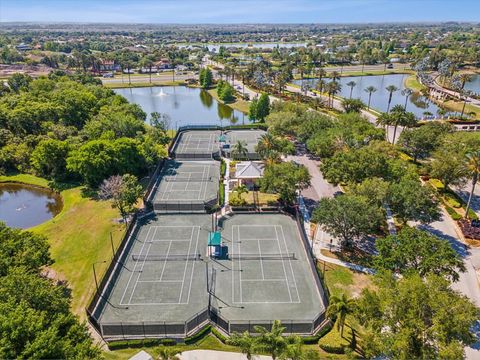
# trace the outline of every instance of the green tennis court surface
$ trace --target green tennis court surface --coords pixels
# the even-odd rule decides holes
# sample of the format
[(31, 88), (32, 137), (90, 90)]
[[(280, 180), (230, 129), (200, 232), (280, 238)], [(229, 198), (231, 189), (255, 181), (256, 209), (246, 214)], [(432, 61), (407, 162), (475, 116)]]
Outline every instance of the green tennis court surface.
[(216, 260), (207, 257), (207, 244), (213, 218), (209, 215), (177, 215), (163, 215), (144, 220), (121, 258), (122, 265), (116, 277), (112, 278), (111, 291), (104, 296), (109, 300), (101, 302), (100, 321), (104, 337), (164, 336), (175, 334), (183, 335), (189, 333), (200, 323), (208, 321), (208, 303), (227, 325), (221, 326), (228, 331), (242, 331), (252, 322), (266, 324), (276, 319), (288, 324), (293, 332), (308, 333), (314, 328), (314, 322), (324, 310), (320, 294), (295, 222), (289, 216), (278, 214), (236, 214), (218, 223), (223, 243), (228, 246), (232, 259)]
[(187, 204), (200, 205), (200, 210), (204, 209), (205, 204), (216, 204), (219, 187), (220, 166), (218, 161), (191, 161), (181, 162), (172, 160), (167, 162), (159, 176), (158, 184), (153, 201), (155, 210), (180, 210)]
[(176, 158), (180, 160), (210, 159), (219, 155), (219, 146), (218, 139), (221, 132), (214, 130), (188, 130), (182, 132), (176, 142), (173, 152)]

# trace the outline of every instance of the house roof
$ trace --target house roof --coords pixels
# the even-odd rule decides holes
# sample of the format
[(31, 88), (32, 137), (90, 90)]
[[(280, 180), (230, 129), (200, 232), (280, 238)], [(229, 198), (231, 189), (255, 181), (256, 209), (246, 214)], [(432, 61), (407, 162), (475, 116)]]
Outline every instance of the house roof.
[(264, 164), (260, 162), (245, 161), (247, 162), (241, 162), (236, 164), (235, 177), (241, 179), (253, 179), (263, 177), (264, 169)]

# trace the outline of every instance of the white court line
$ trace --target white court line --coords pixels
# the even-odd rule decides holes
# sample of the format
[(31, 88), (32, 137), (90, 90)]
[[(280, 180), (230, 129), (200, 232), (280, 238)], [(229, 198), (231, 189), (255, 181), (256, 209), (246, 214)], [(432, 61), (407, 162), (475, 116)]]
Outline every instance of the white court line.
[[(241, 248), (239, 244), (238, 248), (239, 264), (239, 270), (240, 290), (240, 302), (243, 302), (243, 297), (242, 280), (242, 276), (241, 278), (242, 272), (241, 262), (240, 258), (241, 254)], [(239, 240), (240, 238), (240, 230), (238, 226), (237, 227), (237, 233)]]
[(157, 240), (152, 240), (149, 242), (164, 242), (173, 241), (182, 242), (191, 241), (188, 239), (161, 239)]
[[(159, 281), (163, 281), (162, 280), (166, 265), (168, 261), (166, 260), (164, 260), (163, 263), (163, 265), (159, 280)], [(168, 258), (173, 241), (170, 241), (167, 250), (166, 257)]]
[[(203, 199), (206, 199), (206, 195), (207, 187), (208, 183), (206, 182), (202, 185), (204, 186), (204, 190)], [(211, 170), (210, 166), (205, 165), (205, 166), (208, 170), (207, 174), (207, 178), (210, 177), (210, 168)]]
[[(136, 268), (138, 264), (138, 262), (135, 262), (135, 264), (133, 270), (130, 275), (129, 279), (126, 285), (123, 293), (119, 303), (122, 305), (125, 296), (130, 283), (132, 278), (135, 273)], [(143, 250), (148, 239), (150, 232), (152, 229), (153, 228), (156, 232), (156, 228), (154, 227), (150, 227), (148, 230), (147, 235), (144, 242), (143, 243), (140, 252), (141, 255), (143, 252)], [(134, 246), (133, 248), (132, 246), (132, 252), (133, 250)]]
[[(190, 296), (193, 280), (194, 269), (197, 262), (193, 261), (191, 274), (189, 288), (187, 300), (187, 305), (189, 302)], [(196, 254), (198, 250), (198, 246), (200, 233), (200, 226), (197, 226), (197, 236), (195, 248), (195, 254)]]
[[(261, 267), (262, 280), (265, 280), (264, 270), (263, 265), (263, 261), (264, 260), (260, 259), (260, 269)], [(261, 256), (261, 252), (260, 241), (257, 242), (258, 246), (259, 256)]]
[[(286, 282), (286, 286), (289, 294), (290, 300), (290, 302), (292, 302), (292, 298), (290, 289), (289, 287), (288, 278), (286, 274), (286, 270), (284, 260), (282, 257), (281, 262), (282, 260), (282, 265), (284, 272), (285, 279), (287, 280)], [(279, 239), (277, 242), (277, 245), (280, 252), (281, 253), (282, 253), (279, 242)], [(275, 231), (278, 239), (278, 237), (277, 227), (275, 225)]]
[(139, 280), (138, 283), (181, 283), (181, 280)]
[(286, 280), (284, 279), (242, 279), (242, 282), (286, 282)]
[[(235, 262), (233, 260), (231, 265), (232, 267), (231, 273), (232, 271), (232, 303), (235, 303), (235, 299), (234, 295), (235, 291), (234, 284), (234, 275), (235, 271), (234, 266)], [(234, 242), (234, 225), (232, 225), (232, 232), (231, 241), (232, 247), (230, 256), (231, 254), (232, 258), (234, 253), (233, 254)]]
[(254, 238), (250, 239), (243, 239), (242, 237), (241, 241), (243, 242), (244, 241), (276, 241), (279, 239), (271, 238), (266, 238), (262, 239), (264, 238), (258, 239)]
[[(293, 270), (292, 263), (291, 259), (289, 257), (288, 262), (289, 262), (290, 268), (292, 275), (293, 281), (297, 295), (298, 300), (300, 301), (300, 298), (298, 290), (297, 283), (295, 278), (295, 274)], [(285, 248), (288, 254), (288, 247), (286, 241), (285, 235), (283, 230), (283, 226), (279, 225), (281, 230), (283, 241), (285, 245)]]
[[(138, 280), (139, 280), (142, 273), (140, 272), (139, 272), (137, 277), (135, 283), (128, 301), (129, 304), (135, 292), (136, 288), (138, 284)], [(142, 264), (141, 270), (142, 272), (146, 261), (146, 256)], [(146, 255), (148, 255), (151, 247), (151, 242), (148, 247)], [(153, 237), (155, 237), (156, 229), (155, 229)]]
[[(198, 189), (197, 199), (200, 200), (202, 189), (202, 187), (206, 185), (206, 183), (202, 183), (199, 190)], [(203, 167), (202, 179), (206, 178), (205, 177), (205, 174), (206, 166)]]
[[(181, 289), (179, 298), (178, 302), (180, 302), (182, 297), (184, 284), (185, 283), (185, 279), (187, 268), (189, 263), (189, 259), (187, 257), (187, 259), (185, 262), (184, 271), (182, 281)], [(190, 254), (190, 248), (191, 248), (194, 231), (195, 228), (192, 225), (191, 239), (189, 243), (187, 254)]]

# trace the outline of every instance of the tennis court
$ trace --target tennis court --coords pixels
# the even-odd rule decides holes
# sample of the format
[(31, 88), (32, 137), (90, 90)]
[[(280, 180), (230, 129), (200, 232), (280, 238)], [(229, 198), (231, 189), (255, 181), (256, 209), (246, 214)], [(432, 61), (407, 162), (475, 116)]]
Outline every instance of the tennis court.
[(220, 223), (223, 241), (228, 246), (229, 260), (219, 260), (212, 262), (215, 274), (213, 305), (220, 310), (221, 316), (230, 321), (230, 327), (249, 321), (273, 320), (296, 321), (310, 321), (320, 314), (324, 308), (321, 296), (308, 260), (306, 251), (299, 234), (295, 221), (288, 216), (280, 214), (263, 214), (237, 214)]
[(252, 129), (248, 130), (230, 130), (224, 133), (227, 141), (232, 148), (239, 140), (245, 143), (248, 150), (248, 157), (253, 160), (258, 158), (255, 148), (263, 134), (266, 134), (266, 131), (258, 129)]
[(172, 160), (165, 163), (164, 167), (159, 176), (157, 187), (153, 201), (155, 210), (166, 210), (175, 208), (177, 205), (182, 206), (186, 204), (201, 205), (200, 208), (204, 209), (205, 204), (216, 203), (219, 186), (220, 166), (218, 161), (191, 161), (181, 162)]
[(219, 131), (211, 130), (189, 130), (187, 131), (183, 131), (177, 140), (173, 151), (175, 158), (182, 160), (205, 159), (211, 159), (219, 155), (219, 145), (218, 143)]
[(166, 215), (156, 216), (145, 221), (140, 227), (130, 246), (124, 254), (120, 272), (109, 298), (101, 315), (100, 322), (108, 326), (109, 323), (148, 322), (174, 322), (185, 321), (207, 307), (208, 301), (206, 294), (206, 265), (204, 261), (208, 232), (211, 228), (211, 215)]

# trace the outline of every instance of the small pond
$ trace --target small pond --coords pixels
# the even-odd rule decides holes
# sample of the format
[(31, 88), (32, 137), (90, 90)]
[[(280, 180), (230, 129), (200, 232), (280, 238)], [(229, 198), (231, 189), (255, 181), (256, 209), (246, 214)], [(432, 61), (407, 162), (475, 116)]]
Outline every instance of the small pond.
[[(352, 98), (359, 98), (367, 105), (369, 94), (364, 90), (369, 86), (373, 86), (378, 90), (372, 94), (371, 99), (370, 108), (385, 112), (387, 110), (389, 93), (385, 88), (390, 85), (395, 85), (399, 90), (393, 93), (392, 100), (390, 108), (398, 104), (405, 105), (405, 97), (401, 93), (405, 88), (404, 81), (408, 74), (392, 74), (388, 75), (378, 75), (355, 77), (344, 77), (340, 78), (341, 90), (338, 95), (345, 98), (349, 98), (351, 88), (346, 84), (353, 80), (356, 84), (352, 92)], [(407, 111), (413, 112), (417, 117), (422, 118), (426, 112), (436, 115), (439, 107), (428, 98), (418, 94), (414, 94), (408, 98)], [(316, 79), (305, 80), (303, 81), (309, 83), (313, 88), (318, 80)], [(294, 80), (294, 83), (300, 85), (302, 80)], [(326, 79), (327, 83), (331, 79)]]
[(165, 113), (169, 115), (170, 119), (169, 129), (175, 129), (181, 126), (190, 125), (224, 125), (248, 123), (248, 116), (239, 111), (235, 110), (228, 106), (218, 102), (207, 91), (197, 88), (192, 88), (184, 86), (166, 86), (162, 87), (126, 88), (113, 90), (118, 94), (122, 95), (130, 102), (138, 104), (149, 115), (153, 112)]
[(63, 204), (60, 195), (48, 189), (24, 184), (12, 183), (0, 183), (0, 221), (5, 222), (8, 227), (26, 229), (42, 223), (57, 215), (61, 211)]
[(473, 74), (471, 81), (466, 83), (465, 85), (465, 89), (469, 90), (475, 93), (480, 95), (480, 75), (478, 74), (474, 75)]

